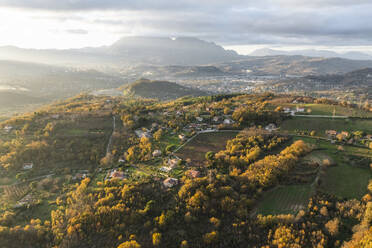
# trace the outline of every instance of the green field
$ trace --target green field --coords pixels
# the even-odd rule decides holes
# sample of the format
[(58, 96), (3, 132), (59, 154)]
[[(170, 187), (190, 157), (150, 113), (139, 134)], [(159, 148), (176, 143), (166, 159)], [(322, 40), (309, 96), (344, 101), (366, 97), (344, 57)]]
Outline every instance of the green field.
[(190, 158), (194, 164), (201, 164), (205, 159), (205, 154), (209, 151), (217, 152), (225, 149), (227, 141), (234, 138), (239, 132), (214, 132), (212, 133), (202, 133), (197, 136), (180, 150), (178, 151), (176, 155), (183, 159)]
[(338, 197), (351, 199), (353, 198), (360, 199), (363, 195), (367, 193), (367, 187), (368, 183), (371, 178), (371, 173), (369, 169), (352, 166), (343, 163), (336, 166), (328, 168), (324, 177), (322, 177), (322, 182), (320, 186), (320, 190)]
[(332, 116), (335, 109), (335, 115), (338, 116), (360, 117), (372, 117), (372, 113), (356, 108), (350, 108), (337, 105), (321, 104), (285, 104), (284, 107), (296, 108), (298, 105), (298, 107), (302, 107), (306, 109), (310, 109), (312, 111), (308, 114), (315, 115), (330, 115)]
[(300, 210), (306, 207), (312, 192), (311, 187), (308, 183), (307, 185), (296, 185), (280, 186), (264, 194), (257, 207), (257, 214), (267, 215), (286, 214), (296, 214)]
[(323, 118), (294, 117), (283, 122), (280, 127), (281, 131), (286, 131), (293, 132), (296, 130), (316, 131), (316, 136), (325, 137), (325, 131), (330, 129), (338, 131), (338, 132), (343, 131), (347, 131), (351, 132), (361, 130), (359, 131), (364, 131), (367, 133), (372, 133), (372, 120), (339, 119)]

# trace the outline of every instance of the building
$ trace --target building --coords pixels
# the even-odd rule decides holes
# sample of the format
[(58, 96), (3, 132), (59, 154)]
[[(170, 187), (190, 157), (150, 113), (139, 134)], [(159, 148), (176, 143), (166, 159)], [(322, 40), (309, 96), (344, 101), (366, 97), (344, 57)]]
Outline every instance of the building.
[(162, 155), (162, 152), (161, 151), (157, 149), (158, 150), (154, 150), (152, 154), (153, 157), (158, 157)]
[(159, 170), (163, 172), (167, 173), (172, 170), (172, 168), (163, 166), (163, 168), (162, 166)]
[(185, 141), (186, 140), (186, 136), (182, 134), (178, 135), (178, 136), (181, 141)]
[(213, 118), (213, 122), (219, 123), (218, 122), (220, 121), (220, 117), (216, 116), (214, 117)]
[(135, 134), (136, 134), (138, 138), (146, 137), (147, 138), (151, 138), (152, 136), (150, 132), (146, 129), (142, 130), (143, 129), (137, 129), (136, 131), (135, 129)]
[(120, 163), (125, 163), (126, 161), (124, 157), (120, 157), (118, 161)]
[(112, 170), (109, 176), (110, 179), (118, 179), (122, 180), (126, 178), (126, 177), (123, 171), (119, 171), (115, 169), (116, 170)]
[(4, 127), (4, 131), (9, 133), (13, 128), (12, 126), (8, 125)]
[(196, 119), (198, 122), (202, 122), (203, 120), (203, 118), (201, 117), (196, 117)]
[(169, 167), (172, 168), (176, 167), (179, 163), (180, 161), (180, 159), (174, 158), (173, 159), (169, 159), (168, 162)]
[(174, 178), (168, 178), (163, 181), (163, 185), (168, 188), (171, 188), (177, 185), (178, 183), (178, 179)]
[(326, 130), (325, 132), (327, 136), (332, 137), (336, 137), (337, 133), (337, 131), (335, 130)]
[(226, 118), (223, 123), (224, 124), (225, 124), (229, 125), (234, 123), (234, 121), (232, 119), (228, 118)]
[(29, 163), (24, 163), (23, 166), (24, 171), (25, 170), (29, 170), (33, 168), (33, 163), (31, 162)]
[(186, 174), (187, 176), (192, 178), (196, 178), (200, 177), (200, 172), (196, 170), (190, 170), (186, 172)]
[(296, 111), (299, 112), (305, 112), (305, 108), (296, 107)]
[(265, 130), (269, 131), (270, 132), (271, 132), (277, 129), (276, 125), (272, 123), (268, 124), (265, 128)]

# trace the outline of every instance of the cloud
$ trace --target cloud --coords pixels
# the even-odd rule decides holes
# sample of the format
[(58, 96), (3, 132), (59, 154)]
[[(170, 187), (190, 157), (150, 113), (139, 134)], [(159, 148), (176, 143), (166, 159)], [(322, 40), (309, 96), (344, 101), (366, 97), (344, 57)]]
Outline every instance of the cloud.
[[(31, 17), (37, 19), (53, 19), (61, 24), (61, 28), (71, 35), (92, 34), (105, 31), (118, 36), (122, 35), (181, 36), (195, 36), (226, 45), (268, 44), (299, 45), (325, 45), (344, 46), (369, 45), (372, 41), (372, 2), (368, 0), (265, 0), (258, 1), (252, 0), (156, 0), (58, 0), (0, 0), (0, 6), (21, 9), (25, 12), (32, 12), (36, 10), (45, 14)], [(65, 27), (67, 22), (69, 26)]]

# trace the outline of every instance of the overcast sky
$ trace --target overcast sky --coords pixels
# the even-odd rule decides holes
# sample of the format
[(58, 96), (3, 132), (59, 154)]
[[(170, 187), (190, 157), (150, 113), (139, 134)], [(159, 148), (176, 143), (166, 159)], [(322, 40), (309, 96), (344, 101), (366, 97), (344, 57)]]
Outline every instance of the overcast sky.
[(266, 47), (286, 49), (311, 48), (341, 50), (357, 50), (372, 51), (372, 0), (207, 0), (0, 0), (0, 45), (11, 45), (29, 48), (75, 48), (89, 46), (109, 45), (123, 36), (192, 36), (212, 41), (229, 48), (233, 48), (245, 54), (255, 48)]

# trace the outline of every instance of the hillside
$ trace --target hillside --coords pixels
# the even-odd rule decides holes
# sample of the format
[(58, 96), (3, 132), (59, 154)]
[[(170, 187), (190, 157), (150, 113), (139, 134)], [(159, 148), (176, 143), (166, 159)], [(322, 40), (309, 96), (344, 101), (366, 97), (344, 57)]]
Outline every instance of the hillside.
[[(164, 102), (118, 96), (114, 97), (83, 94), (1, 122), (0, 129), (0, 247), (13, 248), (59, 248), (76, 247), (83, 248), (100, 247), (111, 248), (134, 247), (175, 247), (238, 247), (286, 247), (289, 242), (296, 247), (343, 247), (349, 242), (366, 244), (371, 239), (370, 218), (372, 210), (371, 153), (372, 118), (362, 118), (371, 116), (371, 112), (330, 100), (296, 96), (266, 94), (217, 95)], [(349, 118), (331, 118), (334, 108), (339, 116), (348, 114)], [(292, 116), (286, 112), (286, 108), (299, 113)]]
[(182, 86), (175, 83), (170, 82), (166, 81), (153, 81), (145, 79), (141, 79), (124, 88), (124, 94), (127, 95), (139, 97), (144, 98), (164, 100), (170, 100), (180, 98), (186, 96), (202, 96), (207, 94), (204, 92), (194, 89)]

